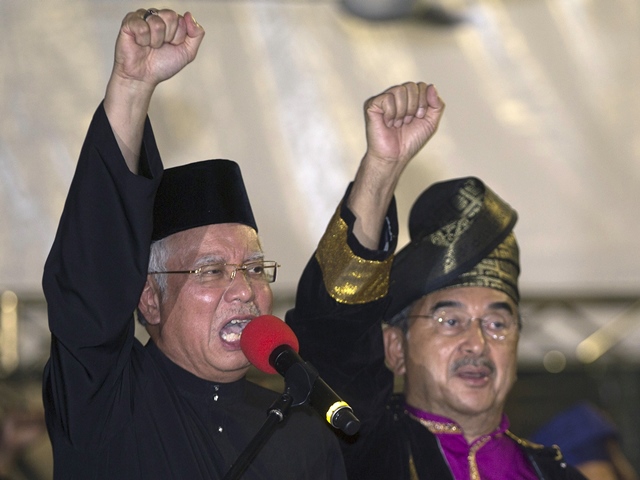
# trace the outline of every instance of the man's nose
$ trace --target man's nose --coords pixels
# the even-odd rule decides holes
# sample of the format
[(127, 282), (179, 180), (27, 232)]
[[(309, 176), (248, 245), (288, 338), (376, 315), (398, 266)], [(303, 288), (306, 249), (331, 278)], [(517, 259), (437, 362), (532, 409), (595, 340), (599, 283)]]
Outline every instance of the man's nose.
[(465, 351), (476, 353), (483, 352), (487, 345), (487, 338), (483, 328), (482, 327), (482, 320), (479, 318), (473, 318), (465, 332), (463, 332), (463, 343), (462, 345)]
[(254, 297), (254, 292), (253, 287), (246, 273), (246, 269), (236, 267), (235, 271), (231, 276), (230, 284), (225, 291), (224, 297), (227, 301), (240, 300), (244, 302), (251, 301)]

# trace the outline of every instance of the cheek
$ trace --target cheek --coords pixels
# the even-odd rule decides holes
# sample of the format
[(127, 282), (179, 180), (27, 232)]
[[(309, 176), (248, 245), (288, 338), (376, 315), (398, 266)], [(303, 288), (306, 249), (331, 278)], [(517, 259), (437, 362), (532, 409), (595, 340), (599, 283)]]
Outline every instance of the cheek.
[(172, 297), (168, 297), (164, 305), (165, 310), (164, 317), (172, 320), (180, 324), (182, 329), (188, 324), (190, 330), (203, 323), (210, 323), (221, 299), (221, 294), (213, 290), (207, 290), (192, 288), (188, 288), (185, 286), (178, 292), (177, 296)]
[(191, 291), (182, 291), (180, 297), (180, 305), (183, 311), (188, 315), (192, 315), (205, 314), (209, 316), (212, 310), (215, 310), (220, 302), (221, 295), (213, 290), (195, 290)]
[(497, 360), (497, 367), (498, 367), (502, 377), (501, 382), (504, 386), (505, 389), (509, 390), (516, 379), (517, 371), (517, 359), (515, 349), (509, 349), (508, 351), (501, 352)]
[(443, 379), (447, 377), (449, 363), (454, 347), (444, 342), (439, 342), (431, 335), (410, 335), (407, 342), (406, 351), (409, 352), (407, 360), (407, 367), (415, 371), (420, 371), (420, 375), (424, 378), (430, 378)]
[(273, 301), (273, 294), (271, 288), (267, 285), (259, 290), (254, 291), (255, 298), (254, 300), (255, 304), (259, 311), (261, 315), (271, 314)]

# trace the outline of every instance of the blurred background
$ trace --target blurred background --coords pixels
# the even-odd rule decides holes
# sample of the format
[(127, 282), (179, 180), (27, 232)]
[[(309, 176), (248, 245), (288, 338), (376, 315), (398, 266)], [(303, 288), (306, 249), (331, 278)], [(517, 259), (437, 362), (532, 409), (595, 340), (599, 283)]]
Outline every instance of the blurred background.
[[(129, 10), (152, 7), (191, 11), (207, 32), (196, 62), (157, 90), (149, 113), (166, 166), (211, 158), (232, 158), (242, 167), (267, 254), (283, 265), (275, 289), (277, 316), (292, 306), (296, 281), (355, 170), (365, 148), (362, 106), (366, 99), (397, 83), (422, 80), (436, 85), (447, 106), (438, 134), (409, 166), (397, 191), (401, 229), (400, 246), (407, 241), (406, 218), (413, 200), (431, 182), (459, 176), (478, 175), (520, 213), (516, 231), (522, 254), (521, 294), (525, 323), (520, 345), (520, 376), (507, 407), (514, 433), (526, 437), (563, 408), (585, 399), (606, 411), (619, 429), (624, 450), (634, 467), (640, 468), (640, 300), (640, 3), (636, 0), (201, 0), (138, 4), (125, 0), (0, 0), (0, 251), (0, 421), (19, 411), (39, 415), (41, 374), (50, 346), (45, 301), (40, 287), (42, 268), (51, 244), (87, 126), (102, 97), (112, 65), (114, 43), (122, 19)], [(37, 435), (17, 448), (11, 478), (40, 480), (51, 478), (50, 448), (45, 435)], [(278, 379), (257, 378), (277, 388)]]

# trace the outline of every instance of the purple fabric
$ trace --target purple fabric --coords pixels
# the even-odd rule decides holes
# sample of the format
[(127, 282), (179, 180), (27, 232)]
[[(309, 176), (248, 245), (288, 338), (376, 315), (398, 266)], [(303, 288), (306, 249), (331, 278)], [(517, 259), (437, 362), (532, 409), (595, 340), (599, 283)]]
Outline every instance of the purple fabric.
[(450, 419), (429, 413), (406, 405), (407, 412), (415, 418), (423, 420), (423, 424), (437, 437), (448, 464), (456, 480), (465, 480), (478, 478), (471, 475), (477, 469), (482, 480), (537, 480), (538, 478), (526, 456), (514, 440), (505, 434), (509, 426), (509, 422), (507, 416), (503, 414), (502, 420), (498, 428), (489, 434), (478, 438), (469, 444), (462, 433), (462, 428)]

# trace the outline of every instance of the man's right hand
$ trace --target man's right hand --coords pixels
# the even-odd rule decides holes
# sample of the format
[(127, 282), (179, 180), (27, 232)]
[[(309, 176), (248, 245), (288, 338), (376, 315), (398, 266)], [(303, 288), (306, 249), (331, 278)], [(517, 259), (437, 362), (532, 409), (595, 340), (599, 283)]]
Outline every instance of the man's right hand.
[(157, 85), (180, 71), (189, 63), (194, 60), (205, 33), (204, 29), (198, 24), (192, 14), (188, 12), (182, 16), (171, 10), (154, 10), (150, 15), (148, 10), (140, 9), (126, 15), (122, 22), (116, 43), (114, 65), (104, 98), (104, 109), (125, 161), (132, 172), (137, 173), (139, 169), (138, 165), (145, 121), (152, 95)]
[(152, 10), (157, 13), (145, 15), (147, 10), (140, 9), (125, 15), (116, 44), (114, 66), (112, 75), (118, 77), (123, 81), (142, 82), (152, 88), (177, 73), (189, 63), (194, 60), (205, 33), (203, 28), (196, 22), (192, 14), (188, 12), (182, 16), (171, 10)]
[(347, 204), (352, 213), (356, 216), (353, 231), (360, 244), (372, 250), (377, 248), (385, 216), (402, 173), (407, 165), (436, 132), (445, 107), (434, 86), (423, 82), (407, 82), (391, 87), (366, 101), (365, 108), (367, 151), (360, 164)]

